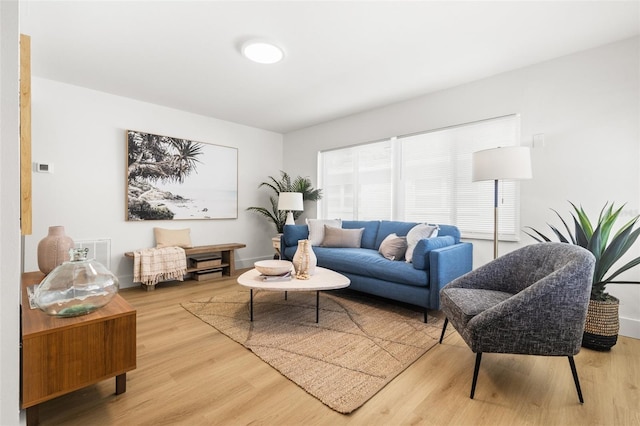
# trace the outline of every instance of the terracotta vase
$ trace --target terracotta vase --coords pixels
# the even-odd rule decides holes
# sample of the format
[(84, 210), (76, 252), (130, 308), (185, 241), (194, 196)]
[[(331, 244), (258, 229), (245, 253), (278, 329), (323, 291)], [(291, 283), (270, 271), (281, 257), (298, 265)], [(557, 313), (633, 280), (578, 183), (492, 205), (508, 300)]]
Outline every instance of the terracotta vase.
[(74, 247), (74, 243), (73, 239), (67, 236), (63, 226), (51, 226), (48, 231), (48, 235), (39, 242), (37, 249), (37, 256), (38, 266), (41, 272), (47, 274), (64, 262), (70, 260), (69, 250)]
[(293, 264), (297, 277), (312, 276), (315, 272), (315, 268), (317, 264), (317, 258), (308, 239), (298, 241), (298, 247), (293, 258)]

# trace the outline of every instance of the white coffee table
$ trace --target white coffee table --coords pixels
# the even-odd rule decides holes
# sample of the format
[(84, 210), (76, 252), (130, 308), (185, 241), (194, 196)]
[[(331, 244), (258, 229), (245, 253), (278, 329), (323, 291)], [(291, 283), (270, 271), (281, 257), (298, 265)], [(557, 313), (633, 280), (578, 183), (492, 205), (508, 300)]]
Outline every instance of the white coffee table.
[(239, 276), (237, 280), (239, 284), (250, 289), (250, 320), (253, 321), (253, 290), (284, 291), (286, 300), (288, 291), (316, 291), (316, 324), (319, 320), (319, 295), (320, 291), (344, 288), (350, 286), (350, 281), (346, 276), (326, 268), (316, 267), (315, 272), (308, 280), (299, 280), (294, 277), (290, 280), (286, 281), (263, 281), (260, 273), (255, 269), (250, 270)]

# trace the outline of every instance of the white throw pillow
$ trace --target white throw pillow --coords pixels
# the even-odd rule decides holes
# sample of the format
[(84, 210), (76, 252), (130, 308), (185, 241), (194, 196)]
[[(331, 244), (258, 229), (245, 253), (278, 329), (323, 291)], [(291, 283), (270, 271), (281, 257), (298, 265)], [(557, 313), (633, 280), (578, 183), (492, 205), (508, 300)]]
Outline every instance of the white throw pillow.
[(313, 247), (321, 245), (324, 239), (324, 227), (325, 225), (337, 228), (342, 228), (342, 223), (341, 219), (322, 220), (320, 219), (306, 219), (307, 224), (309, 229), (309, 239)]
[(428, 238), (436, 237), (438, 234), (438, 225), (418, 224), (411, 229), (407, 235), (407, 249), (405, 253), (405, 261), (410, 264), (412, 261), (413, 252), (418, 242), (423, 239)]

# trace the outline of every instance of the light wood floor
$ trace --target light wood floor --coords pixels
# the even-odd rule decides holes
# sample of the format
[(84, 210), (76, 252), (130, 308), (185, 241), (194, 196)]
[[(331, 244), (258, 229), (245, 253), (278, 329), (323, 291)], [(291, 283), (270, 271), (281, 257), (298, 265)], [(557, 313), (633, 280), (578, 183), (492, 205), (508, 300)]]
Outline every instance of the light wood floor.
[(237, 285), (234, 280), (212, 282), (161, 283), (154, 292), (146, 292), (138, 288), (121, 290), (121, 294), (137, 309), (137, 369), (128, 373), (126, 394), (114, 396), (115, 380), (108, 380), (40, 405), (40, 420), (45, 425), (395, 425), (640, 425), (640, 340), (621, 337), (611, 352), (604, 353), (583, 349), (575, 358), (585, 400), (585, 405), (579, 404), (567, 358), (560, 358), (487, 354), (483, 358), (475, 399), (469, 399), (470, 384), (475, 357), (456, 332), (424, 355), (359, 409), (349, 415), (337, 414), (281, 375), (246, 349), (218, 332), (183, 309), (179, 303), (228, 291)]

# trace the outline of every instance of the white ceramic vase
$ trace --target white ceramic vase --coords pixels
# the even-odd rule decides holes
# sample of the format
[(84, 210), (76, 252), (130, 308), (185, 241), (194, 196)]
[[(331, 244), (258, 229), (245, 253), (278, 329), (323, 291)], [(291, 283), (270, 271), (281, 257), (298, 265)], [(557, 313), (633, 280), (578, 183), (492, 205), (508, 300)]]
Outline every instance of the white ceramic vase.
[(297, 250), (293, 258), (293, 265), (297, 275), (304, 274), (313, 275), (315, 272), (315, 268), (317, 264), (317, 258), (308, 239), (303, 240), (299, 240)]

